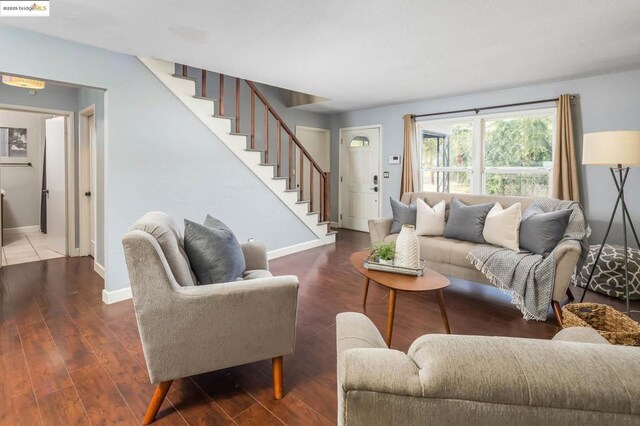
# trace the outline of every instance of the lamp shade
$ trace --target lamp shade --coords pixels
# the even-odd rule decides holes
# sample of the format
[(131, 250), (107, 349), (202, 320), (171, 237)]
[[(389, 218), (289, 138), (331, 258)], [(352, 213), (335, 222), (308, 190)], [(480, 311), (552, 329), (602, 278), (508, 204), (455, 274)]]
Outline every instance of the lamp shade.
[(586, 165), (617, 165), (619, 164), (628, 166), (635, 165), (640, 165), (640, 131), (609, 131), (584, 134), (583, 143), (583, 154), (582, 163)]

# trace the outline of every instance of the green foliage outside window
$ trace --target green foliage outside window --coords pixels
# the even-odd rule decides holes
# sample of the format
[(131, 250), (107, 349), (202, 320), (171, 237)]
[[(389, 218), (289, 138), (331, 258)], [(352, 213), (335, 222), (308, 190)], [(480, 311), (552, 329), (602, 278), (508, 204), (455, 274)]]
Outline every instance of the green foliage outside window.
[[(543, 167), (552, 161), (553, 131), (553, 121), (550, 114), (525, 116), (510, 118), (490, 119), (484, 120), (484, 166), (489, 168), (494, 167)], [(438, 156), (437, 149), (438, 138), (431, 135), (422, 138), (422, 168), (429, 169), (436, 167), (471, 167), (473, 142), (472, 123), (467, 121), (454, 124), (451, 128), (446, 142), (449, 150), (448, 155), (443, 158), (444, 136), (440, 140), (440, 151)], [(549, 174), (487, 172), (485, 176), (485, 193), (495, 195), (512, 195), (545, 196), (549, 194)], [(471, 174), (462, 172), (438, 172), (425, 170), (423, 177), (423, 189), (436, 190), (436, 183), (448, 179), (450, 192), (469, 192), (471, 185)], [(437, 190), (443, 191), (442, 185)]]

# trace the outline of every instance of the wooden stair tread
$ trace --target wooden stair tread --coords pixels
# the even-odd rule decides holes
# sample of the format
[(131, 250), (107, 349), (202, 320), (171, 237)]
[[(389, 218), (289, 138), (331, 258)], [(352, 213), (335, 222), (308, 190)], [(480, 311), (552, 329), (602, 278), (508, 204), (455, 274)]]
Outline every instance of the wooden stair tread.
[(310, 203), (310, 201), (308, 200), (300, 200), (295, 202), (297, 203), (295, 204), (299, 204)]
[(318, 214), (319, 216), (320, 212), (318, 211), (314, 211), (312, 212), (308, 212), (307, 215), (311, 215)]
[(194, 95), (193, 98), (197, 99), (210, 101), (215, 102), (216, 100), (215, 98), (199, 96), (200, 95)]
[(295, 188), (297, 189), (286, 189), (285, 192), (299, 192), (299, 189)]
[(328, 236), (330, 235), (334, 235), (338, 233), (338, 231), (332, 230), (333, 231), (329, 231), (325, 234)]
[(249, 135), (245, 133), (243, 133), (233, 132), (229, 132), (230, 135), (243, 136), (247, 137), (248, 139)]
[(224, 116), (223, 116), (216, 114), (212, 114), (213, 117), (216, 118), (230, 120), (232, 120), (232, 118)]

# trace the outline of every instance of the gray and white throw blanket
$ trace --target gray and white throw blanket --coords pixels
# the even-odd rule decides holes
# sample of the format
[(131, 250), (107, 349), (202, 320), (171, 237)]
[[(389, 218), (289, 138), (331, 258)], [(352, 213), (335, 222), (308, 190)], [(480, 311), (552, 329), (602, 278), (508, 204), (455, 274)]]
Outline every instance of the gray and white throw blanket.
[[(544, 256), (523, 251), (517, 252), (505, 248), (481, 246), (483, 247), (473, 248), (466, 258), (491, 281), (494, 285), (512, 296), (512, 302), (522, 311), (525, 320), (533, 319), (540, 321), (546, 321), (553, 294), (556, 261), (554, 252)], [(582, 250), (578, 265), (579, 271), (585, 259), (589, 249), (587, 238), (591, 232), (579, 203), (572, 201), (566, 201), (544, 198), (534, 200), (533, 204), (538, 206), (543, 212), (548, 212), (566, 209), (573, 209), (564, 237), (559, 244), (565, 241), (572, 240), (578, 241), (581, 245)]]

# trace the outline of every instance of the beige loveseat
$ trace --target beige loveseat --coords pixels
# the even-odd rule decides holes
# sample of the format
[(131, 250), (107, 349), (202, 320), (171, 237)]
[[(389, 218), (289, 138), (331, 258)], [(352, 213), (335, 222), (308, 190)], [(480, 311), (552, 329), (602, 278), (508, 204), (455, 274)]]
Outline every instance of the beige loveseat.
[(640, 425), (640, 349), (611, 345), (594, 330), (586, 328), (568, 328), (561, 331), (551, 340), (477, 336), (425, 335), (415, 340), (407, 353), (389, 349), (373, 323), (361, 313), (342, 313), (337, 316), (338, 388), (338, 424), (347, 426), (418, 425)]
[[(427, 267), (443, 274), (456, 277), (475, 282), (492, 285), (488, 279), (467, 260), (467, 255), (477, 244), (469, 242), (441, 237), (432, 237), (420, 236), (421, 257), (426, 261)], [(555, 282), (552, 303), (556, 319), (561, 326), (562, 322), (560, 304), (569, 287), (570, 281), (581, 252), (580, 244), (573, 241), (560, 243), (555, 249), (556, 267)], [(432, 206), (444, 199), (447, 205), (447, 217), (452, 196), (467, 205), (498, 202), (505, 208), (520, 201), (523, 213), (533, 202), (535, 198), (441, 193), (437, 192), (415, 192), (404, 194), (401, 199), (404, 204), (416, 203), (417, 198), (421, 198)], [(370, 239), (372, 243), (379, 241), (389, 242), (397, 239), (397, 234), (390, 234), (392, 219), (387, 218), (369, 220)]]

